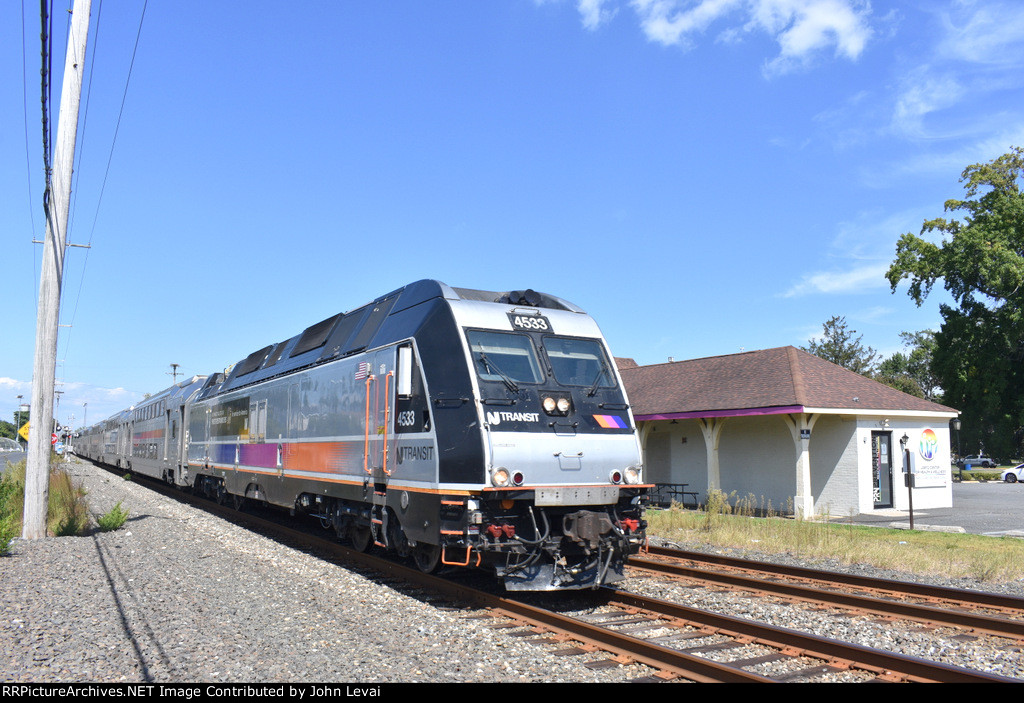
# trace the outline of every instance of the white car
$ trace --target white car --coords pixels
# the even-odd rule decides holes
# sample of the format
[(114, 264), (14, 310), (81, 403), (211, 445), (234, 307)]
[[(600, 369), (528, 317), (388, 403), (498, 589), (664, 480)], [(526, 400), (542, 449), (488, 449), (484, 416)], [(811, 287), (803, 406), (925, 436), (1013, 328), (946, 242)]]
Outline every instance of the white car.
[(16, 440), (8, 438), (0, 438), (0, 453), (18, 452), (23, 451), (22, 447)]
[(1001, 479), (1008, 483), (1014, 483), (1020, 481), (1024, 481), (1024, 462), (1012, 468), (1004, 470), (1001, 474)]
[(969, 456), (960, 459), (957, 463), (958, 466), (962, 468), (969, 466), (973, 469), (984, 468), (994, 468), (998, 466), (998, 461), (989, 457), (983, 456)]

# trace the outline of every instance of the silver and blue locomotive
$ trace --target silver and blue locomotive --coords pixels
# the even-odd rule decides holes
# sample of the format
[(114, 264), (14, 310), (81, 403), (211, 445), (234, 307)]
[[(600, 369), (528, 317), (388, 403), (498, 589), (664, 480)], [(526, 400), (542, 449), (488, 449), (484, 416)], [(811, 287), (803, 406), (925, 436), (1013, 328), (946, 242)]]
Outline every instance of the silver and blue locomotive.
[(261, 348), (226, 371), (184, 381), (87, 430), (78, 450), (89, 458), (189, 487), (222, 501), (260, 501), (313, 515), (361, 550), (379, 546), (411, 558), (428, 573), (443, 564), (491, 568), (512, 590), (551, 590), (595, 587), (622, 579), (626, 557), (642, 548), (645, 538), (643, 507), (649, 487), (642, 482), (640, 445), (622, 383), (599, 328), (590, 316), (566, 300), (529, 290), (500, 293), (455, 288), (427, 279), (394, 291), (362, 307), (317, 323), (293, 338)]

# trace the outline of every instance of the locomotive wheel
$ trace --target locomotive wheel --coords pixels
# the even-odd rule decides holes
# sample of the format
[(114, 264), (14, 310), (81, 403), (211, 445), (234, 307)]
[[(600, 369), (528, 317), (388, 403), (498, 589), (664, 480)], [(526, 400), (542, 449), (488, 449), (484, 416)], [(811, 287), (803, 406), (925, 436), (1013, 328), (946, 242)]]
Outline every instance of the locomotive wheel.
[(412, 552), (415, 563), (420, 570), (425, 573), (432, 573), (437, 570), (440, 562), (441, 549), (439, 545), (423, 544), (418, 544)]
[(232, 499), (233, 505), (234, 510), (239, 511), (243, 510), (245, 503), (245, 498), (237, 495), (232, 495)]
[(369, 527), (356, 526), (349, 529), (349, 535), (354, 549), (359, 552), (367, 552), (372, 544), (372, 534)]

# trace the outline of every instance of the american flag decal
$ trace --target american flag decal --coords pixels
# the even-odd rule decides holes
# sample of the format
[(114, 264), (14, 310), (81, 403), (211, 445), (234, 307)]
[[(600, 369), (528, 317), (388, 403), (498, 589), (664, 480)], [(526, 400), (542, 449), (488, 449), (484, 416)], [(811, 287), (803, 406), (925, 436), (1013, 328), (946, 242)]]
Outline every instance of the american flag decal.
[(362, 362), (358, 364), (355, 374), (355, 379), (360, 380), (365, 379), (369, 375), (370, 369), (370, 364), (366, 362)]

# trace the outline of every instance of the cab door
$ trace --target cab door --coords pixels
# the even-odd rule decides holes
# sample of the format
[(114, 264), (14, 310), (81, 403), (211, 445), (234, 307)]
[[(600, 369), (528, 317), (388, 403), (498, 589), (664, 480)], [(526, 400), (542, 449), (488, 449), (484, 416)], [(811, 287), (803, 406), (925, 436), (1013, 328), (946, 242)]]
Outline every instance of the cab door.
[(392, 468), (388, 463), (391, 459), (394, 434), (392, 427), (394, 408), (394, 372), (395, 348), (391, 347), (366, 356), (368, 360), (361, 362), (358, 373), (364, 385), (364, 470), (380, 490), (384, 490)]

